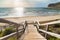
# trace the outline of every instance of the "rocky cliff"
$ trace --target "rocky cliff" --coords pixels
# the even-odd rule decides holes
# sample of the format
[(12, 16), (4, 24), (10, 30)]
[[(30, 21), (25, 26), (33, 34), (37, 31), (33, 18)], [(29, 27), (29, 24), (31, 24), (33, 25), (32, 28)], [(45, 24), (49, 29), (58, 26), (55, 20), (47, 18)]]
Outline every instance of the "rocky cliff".
[(60, 2), (56, 3), (52, 3), (48, 5), (48, 7), (53, 8), (60, 8)]

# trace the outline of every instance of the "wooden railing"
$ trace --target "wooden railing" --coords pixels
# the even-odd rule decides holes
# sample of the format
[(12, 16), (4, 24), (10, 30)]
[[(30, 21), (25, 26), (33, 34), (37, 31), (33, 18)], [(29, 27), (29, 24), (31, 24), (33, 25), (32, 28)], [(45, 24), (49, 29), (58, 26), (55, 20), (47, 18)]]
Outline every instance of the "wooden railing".
[[(49, 29), (49, 25), (55, 24), (53, 22), (52, 24), (49, 24), (47, 25), (47, 24), (45, 25), (46, 26), (46, 30), (39, 29), (40, 26), (41, 26), (41, 24), (39, 25), (39, 23), (38, 22), (35, 22), (35, 24), (34, 24), (36, 27), (38, 31), (45, 33), (45, 38), (47, 38), (47, 35), (49, 35), (60, 39), (60, 35), (58, 34), (50, 32), (48, 30)], [(59, 22), (58, 23), (59, 23)], [(56, 24), (56, 23), (55, 23)]]
[[(3, 19), (0, 19), (1, 24), (2, 23), (13, 24), (14, 24), (14, 25), (16, 28), (16, 32), (10, 34), (3, 37), (0, 37), (0, 40), (7, 40), (11, 37), (16, 35), (17, 39), (18, 40), (23, 34), (24, 33), (27, 26), (27, 22), (26, 21), (22, 24), (20, 24), (13, 22)], [(22, 29), (18, 29), (21, 25), (23, 28)]]
[[(6, 40), (11, 37), (15, 35), (16, 35), (17, 39), (18, 40), (21, 36), (22, 35), (24, 34), (26, 28), (28, 23), (27, 22), (26, 20), (23, 24), (20, 24), (6, 20), (2, 19), (0, 19), (0, 22), (3, 23), (14, 24), (14, 25), (16, 28), (16, 32), (10, 34), (0, 38), (0, 40)], [(46, 25), (48, 24), (44, 25), (46, 26), (46, 31), (41, 29), (39, 29), (39, 26), (42, 26), (38, 24), (40, 23), (38, 22), (34, 22), (33, 24), (36, 26), (37, 30), (42, 32), (45, 33), (45, 39), (47, 35), (47, 34), (55, 37), (60, 38), (60, 35), (55, 33), (49, 32), (47, 30), (49, 29), (49, 25), (52, 25), (50, 24)], [(19, 29), (20, 26), (24, 27), (21, 29)], [(58, 21), (57, 23), (59, 23)], [(30, 24), (30, 23), (29, 22), (29, 24)], [(54, 23), (53, 22), (53, 24), (54, 24)], [(20, 34), (20, 35), (19, 36), (19, 34)]]

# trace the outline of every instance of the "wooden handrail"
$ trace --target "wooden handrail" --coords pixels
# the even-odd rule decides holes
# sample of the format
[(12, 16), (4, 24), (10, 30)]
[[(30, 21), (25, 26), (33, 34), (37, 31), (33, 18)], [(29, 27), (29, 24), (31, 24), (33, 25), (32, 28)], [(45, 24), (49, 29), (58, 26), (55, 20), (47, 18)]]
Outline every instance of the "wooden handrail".
[(55, 33), (50, 32), (40, 29), (39, 30), (39, 26), (40, 26), (38, 22), (35, 22), (34, 26), (35, 25), (37, 29), (37, 30), (44, 33), (55, 37), (60, 39), (60, 35)]
[(44, 25), (42, 26), (47, 25), (51, 25), (55, 24), (60, 23), (60, 19), (59, 21), (50, 22), (48, 23), (40, 24), (41, 26)]
[[(15, 35), (16, 35), (17, 32), (15, 32), (13, 33), (12, 33), (3, 37), (0, 38), (0, 40), (4, 40), (9, 38)], [(17, 31), (20, 33), (24, 31), (23, 30), (19, 30), (21, 31)]]
[[(4, 38), (8, 39), (10, 36), (18, 34), (16, 35), (18, 36), (19, 31), (21, 30), (18, 30), (18, 28), (20, 25), (20, 24), (13, 22), (3, 19), (0, 19), (0, 22), (4, 23), (13, 24), (17, 25), (16, 29), (17, 31), (16, 32), (4, 37), (0, 38), (2, 40), (6, 39)], [(39, 30), (39, 26), (40, 26), (38, 22), (35, 22), (34, 25), (36, 25), (37, 30), (49, 35), (59, 38), (60, 38), (60, 35), (55, 33), (50, 32), (40, 29)], [(24, 29), (24, 31), (25, 31), (27, 24), (28, 24), (26, 20), (23, 25)], [(49, 23), (48, 25), (50, 25)], [(58, 23), (59, 23), (59, 22), (58, 21)], [(53, 24), (54, 24), (54, 23), (53, 22)], [(47, 24), (46, 23), (46, 25), (47, 25)], [(18, 37), (17, 37), (17, 38), (18, 38)]]
[(50, 32), (40, 29), (38, 30), (49, 35), (53, 36), (57, 38), (60, 38), (60, 35), (55, 33)]
[[(6, 40), (11, 37), (15, 35), (17, 35), (17, 40), (18, 40), (19, 34), (20, 33), (25, 31), (27, 25), (25, 20), (25, 23), (24, 24), (20, 24), (10, 21), (0, 18), (0, 22), (3, 23), (14, 24), (14, 25), (16, 28), (16, 32), (10, 34), (6, 36), (0, 38), (0, 40)], [(25, 27), (24, 28), (20, 30), (21, 29), (17, 29), (21, 26)]]
[(17, 24), (17, 25), (19, 24), (11, 21), (10, 21), (0, 18), (0, 23), (4, 23), (13, 24)]

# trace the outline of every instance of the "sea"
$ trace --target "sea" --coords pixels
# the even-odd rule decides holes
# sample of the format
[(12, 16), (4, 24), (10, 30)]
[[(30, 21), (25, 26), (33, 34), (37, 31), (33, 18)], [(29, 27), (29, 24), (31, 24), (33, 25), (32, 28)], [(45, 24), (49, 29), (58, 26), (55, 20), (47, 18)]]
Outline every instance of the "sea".
[(12, 8), (8, 7), (10, 8), (4, 7), (0, 7), (0, 18), (9, 17), (17, 17), (30, 16), (49, 16), (56, 15), (60, 15), (60, 9), (55, 8), (57, 9), (51, 8), (39, 7), (31, 7), (21, 8), (23, 7), (19, 8), (21, 7), (17, 8)]

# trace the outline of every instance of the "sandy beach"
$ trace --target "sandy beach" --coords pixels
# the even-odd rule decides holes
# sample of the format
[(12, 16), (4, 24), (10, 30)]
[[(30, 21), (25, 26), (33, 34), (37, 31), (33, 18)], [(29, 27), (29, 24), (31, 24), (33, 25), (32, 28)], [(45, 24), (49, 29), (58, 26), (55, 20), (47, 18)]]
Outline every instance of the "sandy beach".
[(60, 20), (60, 15), (57, 15), (53, 16), (31, 16), (19, 17), (11, 17), (3, 18), (10, 21), (12, 21), (18, 23), (25, 21), (35, 21), (42, 22), (55, 20)]

